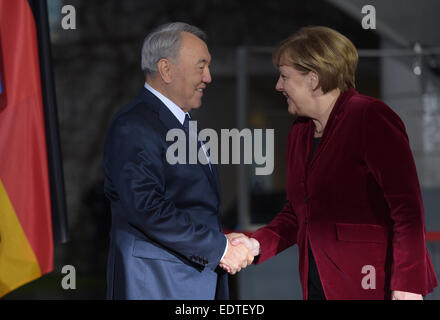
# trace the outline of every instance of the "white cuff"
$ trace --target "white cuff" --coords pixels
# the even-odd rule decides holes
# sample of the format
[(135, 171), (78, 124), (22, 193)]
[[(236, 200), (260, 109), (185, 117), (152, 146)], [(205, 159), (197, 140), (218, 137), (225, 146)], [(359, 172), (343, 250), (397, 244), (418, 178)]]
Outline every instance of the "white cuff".
[(223, 260), (223, 259), (226, 254), (228, 247), (228, 240), (225, 235), (226, 241), (226, 246), (223, 254), (220, 260), (220, 261)]

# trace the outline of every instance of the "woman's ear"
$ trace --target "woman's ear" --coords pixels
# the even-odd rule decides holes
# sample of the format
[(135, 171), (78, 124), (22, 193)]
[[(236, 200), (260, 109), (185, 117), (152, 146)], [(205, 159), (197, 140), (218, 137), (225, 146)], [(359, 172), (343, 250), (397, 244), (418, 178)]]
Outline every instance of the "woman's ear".
[(313, 71), (310, 71), (309, 74), (309, 79), (312, 92), (313, 91), (317, 90), (319, 87), (319, 77), (317, 73)]
[(163, 58), (159, 60), (157, 64), (158, 71), (163, 81), (168, 84), (171, 83), (172, 79), (172, 70), (171, 62), (167, 59), (165, 58)]

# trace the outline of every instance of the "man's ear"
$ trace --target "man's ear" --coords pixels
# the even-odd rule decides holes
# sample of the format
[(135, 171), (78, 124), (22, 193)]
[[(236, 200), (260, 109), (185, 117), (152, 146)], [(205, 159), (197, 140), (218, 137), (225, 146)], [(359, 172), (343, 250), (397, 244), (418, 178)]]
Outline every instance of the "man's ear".
[(172, 68), (171, 63), (168, 59), (164, 58), (163, 58), (159, 60), (157, 64), (158, 72), (160, 75), (163, 81), (168, 84), (171, 83), (172, 79)]
[(312, 92), (313, 91), (317, 90), (319, 87), (319, 77), (317, 73), (313, 71), (310, 71), (309, 74), (309, 79)]

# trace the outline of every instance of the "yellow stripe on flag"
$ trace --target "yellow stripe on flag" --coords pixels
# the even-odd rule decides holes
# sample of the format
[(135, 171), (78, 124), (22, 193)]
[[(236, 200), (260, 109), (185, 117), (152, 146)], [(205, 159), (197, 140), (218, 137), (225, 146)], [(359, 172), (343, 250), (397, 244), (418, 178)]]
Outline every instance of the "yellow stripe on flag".
[(28, 241), (19, 221), (2, 182), (0, 178), (0, 297), (20, 286), (41, 276), (40, 268), (35, 255)]

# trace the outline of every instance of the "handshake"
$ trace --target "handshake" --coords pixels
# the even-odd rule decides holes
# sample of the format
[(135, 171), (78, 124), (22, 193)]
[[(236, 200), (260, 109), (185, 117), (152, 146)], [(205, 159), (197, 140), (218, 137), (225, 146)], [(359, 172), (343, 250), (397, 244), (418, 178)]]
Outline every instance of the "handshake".
[(231, 233), (226, 235), (228, 242), (228, 247), (226, 253), (221, 261), (220, 260), (219, 266), (228, 272), (228, 273), (233, 275), (249, 265), (253, 262), (255, 256), (259, 255), (260, 251), (260, 244), (256, 239), (247, 237), (246, 235), (238, 233)]

